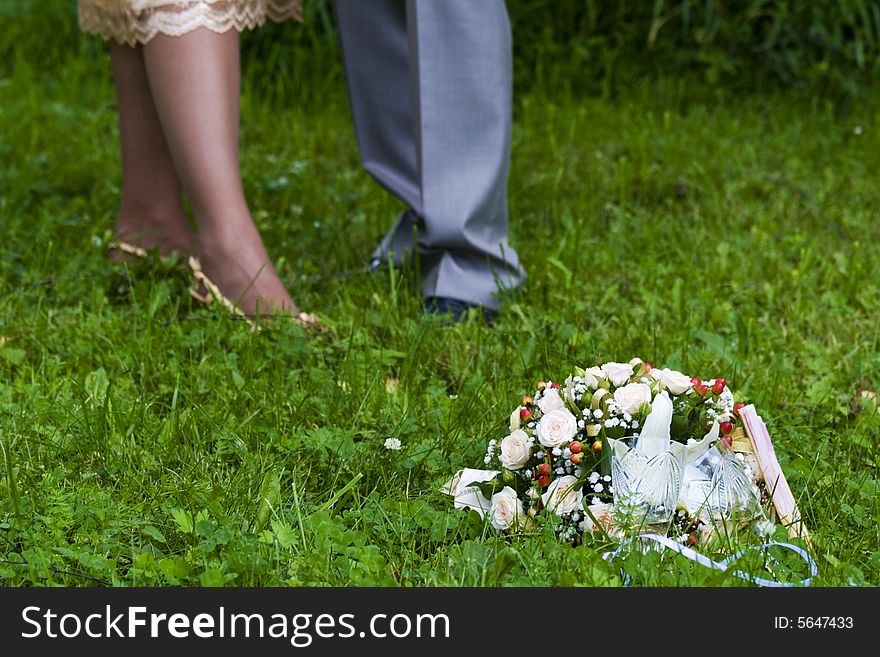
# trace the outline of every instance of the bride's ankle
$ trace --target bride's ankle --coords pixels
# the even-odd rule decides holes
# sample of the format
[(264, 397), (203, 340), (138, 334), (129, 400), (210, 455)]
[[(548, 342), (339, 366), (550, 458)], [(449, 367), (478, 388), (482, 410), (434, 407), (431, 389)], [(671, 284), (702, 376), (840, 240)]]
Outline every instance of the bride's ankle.
[(115, 238), (119, 241), (126, 242), (145, 249), (157, 248), (162, 255), (166, 255), (176, 252), (183, 254), (192, 253), (195, 246), (195, 236), (184, 218), (180, 217), (132, 215), (125, 213), (120, 213), (115, 227)]

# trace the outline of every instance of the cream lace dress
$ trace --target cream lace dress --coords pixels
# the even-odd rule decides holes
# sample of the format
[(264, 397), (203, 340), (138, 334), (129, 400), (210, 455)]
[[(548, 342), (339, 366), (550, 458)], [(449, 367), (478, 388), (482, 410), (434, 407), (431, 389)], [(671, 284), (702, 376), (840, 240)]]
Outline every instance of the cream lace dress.
[(239, 31), (260, 25), (268, 19), (279, 21), (291, 18), (301, 19), (301, 0), (78, 0), (79, 24), (84, 31), (124, 45), (133, 46), (146, 43), (158, 33), (174, 36), (179, 36), (200, 27), (206, 27), (216, 32), (224, 32), (232, 28)]

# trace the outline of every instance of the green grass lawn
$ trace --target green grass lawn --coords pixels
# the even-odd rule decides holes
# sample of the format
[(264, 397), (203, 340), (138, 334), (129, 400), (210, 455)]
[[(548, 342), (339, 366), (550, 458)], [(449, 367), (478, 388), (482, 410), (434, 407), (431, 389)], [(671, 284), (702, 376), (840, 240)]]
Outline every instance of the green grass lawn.
[[(84, 41), (80, 48), (42, 61), (29, 48), (0, 70), (0, 443), (0, 583), (8, 585), (620, 585), (618, 570), (601, 559), (602, 542), (574, 548), (559, 544), (549, 532), (506, 540), (472, 514), (454, 510), (437, 488), (459, 467), (480, 467), (487, 440), (504, 437), (508, 413), (539, 379), (564, 377), (574, 366), (639, 357), (707, 378), (726, 376), (739, 397), (758, 405), (812, 534), (821, 586), (880, 584), (880, 506), (877, 492), (880, 368), (878, 210), (880, 206), (880, 93), (844, 106), (804, 92), (725, 93), (671, 77), (629, 85), (605, 101), (571, 89), (523, 89), (518, 93), (510, 191), (512, 235), (530, 278), (492, 329), (475, 322), (450, 328), (423, 315), (409, 274), (358, 274), (400, 207), (359, 168), (340, 70), (325, 54), (301, 53), (295, 65), (261, 60), (248, 66), (243, 101), (242, 161), (249, 202), (295, 301), (331, 322), (337, 339), (309, 338), (294, 326), (275, 323), (260, 333), (189, 300), (186, 277), (169, 263), (125, 272), (104, 258), (117, 207), (120, 181), (114, 98), (105, 51)], [(739, 580), (668, 561), (641, 576), (648, 585), (738, 585)], [(403, 441), (399, 453), (382, 447), (390, 435)]]

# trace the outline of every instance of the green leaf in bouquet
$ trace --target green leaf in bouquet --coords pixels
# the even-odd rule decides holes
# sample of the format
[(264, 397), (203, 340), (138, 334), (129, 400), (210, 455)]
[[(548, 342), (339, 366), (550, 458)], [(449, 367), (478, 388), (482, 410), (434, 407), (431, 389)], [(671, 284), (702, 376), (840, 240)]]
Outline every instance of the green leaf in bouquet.
[(604, 430), (605, 435), (607, 438), (620, 439), (624, 437), (626, 433), (626, 427), (622, 425), (618, 425), (613, 427), (606, 427)]

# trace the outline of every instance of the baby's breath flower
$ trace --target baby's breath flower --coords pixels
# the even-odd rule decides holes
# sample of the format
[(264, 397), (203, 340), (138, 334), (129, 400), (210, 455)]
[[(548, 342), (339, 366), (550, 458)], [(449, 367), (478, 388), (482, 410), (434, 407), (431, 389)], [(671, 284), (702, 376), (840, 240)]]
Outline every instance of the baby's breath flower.
[[(400, 450), (402, 446), (401, 442), (398, 438), (390, 437), (384, 441), (384, 447), (389, 450)], [(486, 458), (486, 463), (490, 462), (488, 455)]]
[(756, 523), (754, 529), (757, 534), (763, 538), (771, 538), (775, 532), (776, 527), (774, 523), (766, 518)]

